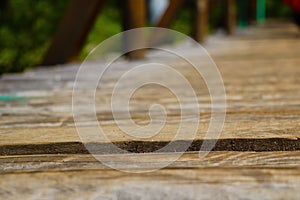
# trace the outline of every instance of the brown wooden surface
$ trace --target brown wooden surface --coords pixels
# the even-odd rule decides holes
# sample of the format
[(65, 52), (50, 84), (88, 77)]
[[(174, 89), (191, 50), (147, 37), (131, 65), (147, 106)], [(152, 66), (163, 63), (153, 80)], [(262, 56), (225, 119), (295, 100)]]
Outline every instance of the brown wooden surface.
[[(175, 154), (173, 153), (151, 153), (147, 154), (137, 154), (139, 155), (129, 154), (123, 155), (122, 157), (117, 154), (96, 155), (96, 158), (89, 154), (52, 154), (30, 155), (22, 155), (4, 156), (0, 157), (1, 164), (0, 169), (2, 173), (27, 172), (43, 171), (48, 169), (55, 170), (70, 170), (107, 169), (107, 166), (98, 161), (97, 158), (103, 160), (114, 162), (121, 169), (134, 170), (150, 168), (151, 164), (156, 163), (165, 162), (168, 158)], [(227, 151), (212, 151), (202, 159), (199, 159), (199, 152), (186, 152), (177, 160), (168, 167), (173, 169), (186, 168), (194, 169), (201, 168), (225, 167), (232, 168), (242, 167), (255, 168), (278, 168), (282, 167), (287, 168), (295, 168), (299, 167), (300, 161), (300, 151), (284, 151), (262, 152), (249, 152)]]
[(283, 168), (279, 169), (275, 168), (266, 169), (240, 168), (228, 168), (221, 170), (219, 168), (197, 169), (199, 170), (179, 168), (180, 169), (167, 169), (145, 174), (128, 174), (113, 170), (90, 170), (68, 171), (46, 171), (30, 173), (7, 173), (2, 175), (0, 185), (2, 197), (10, 200), (18, 198), (27, 199), (41, 198), (52, 199), (82, 199), (82, 197), (93, 200), (106, 199), (160, 199), (164, 198), (171, 199), (254, 199), (288, 199), (295, 200), (299, 199), (299, 170), (294, 168), (289, 169)]
[[(153, 102), (158, 102), (165, 106), (170, 114), (167, 126), (155, 137), (142, 141), (134, 141), (118, 130), (109, 111), (105, 109), (105, 102), (110, 97), (111, 81), (133, 64), (142, 64), (146, 62), (160, 62), (173, 66), (186, 76), (195, 88), (195, 92), (200, 96), (201, 107), (200, 126), (196, 140), (191, 149), (174, 162), (167, 168), (144, 174), (130, 174), (111, 169), (99, 162), (85, 151), (74, 126), (71, 106), (73, 81), (79, 65), (75, 64), (48, 69), (40, 69), (29, 71), (21, 75), (4, 75), (0, 81), (0, 90), (2, 94), (12, 94), (25, 97), (15, 101), (0, 101), (0, 199), (83, 199), (164, 199), (299, 199), (300, 173), (300, 126), (300, 67), (300, 40), (298, 28), (292, 24), (276, 21), (272, 21), (263, 26), (251, 27), (245, 31), (237, 32), (232, 36), (226, 37), (217, 35), (209, 36), (205, 46), (216, 63), (222, 75), (227, 95), (227, 116), (217, 147), (222, 149), (216, 149), (201, 160), (197, 151), (206, 129), (210, 118), (210, 96), (204, 88), (205, 83), (199, 79), (186, 63), (164, 53), (148, 52), (146, 61), (132, 62), (121, 61), (114, 64), (115, 70), (105, 83), (102, 93), (96, 95), (97, 116), (112, 141), (117, 142), (126, 149), (134, 148), (148, 151), (172, 139), (180, 119), (176, 100), (167, 92), (159, 88), (144, 88), (132, 98), (132, 117), (135, 122), (142, 125), (149, 121), (146, 105)], [(165, 163), (178, 153), (171, 152), (130, 155), (101, 152), (97, 157), (109, 161), (124, 170), (138, 171), (147, 169), (156, 164)], [(194, 47), (184, 45), (177, 47), (185, 54), (191, 55), (205, 65), (200, 55), (194, 53)], [(86, 73), (86, 79), (81, 81), (88, 83), (90, 75), (98, 65), (90, 64), (91, 72)], [(91, 142), (95, 142), (99, 145), (106, 145), (101, 141), (94, 141), (92, 136), (96, 133), (90, 131)], [(85, 125), (90, 128), (94, 125), (87, 116)], [(181, 85), (176, 85), (180, 91), (184, 91)], [(182, 140), (188, 140), (193, 138), (183, 137)]]

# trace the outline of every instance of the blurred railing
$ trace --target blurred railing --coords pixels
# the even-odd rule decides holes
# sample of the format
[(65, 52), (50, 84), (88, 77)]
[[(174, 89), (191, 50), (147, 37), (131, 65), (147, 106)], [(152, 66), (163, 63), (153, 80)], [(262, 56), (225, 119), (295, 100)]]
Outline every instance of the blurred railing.
[[(92, 26), (98, 14), (101, 13), (101, 10), (106, 0), (91, 0), (87, 1), (79, 0), (70, 0), (68, 7), (63, 18), (58, 27), (52, 43), (45, 56), (42, 65), (54, 65), (68, 62), (77, 57)], [(236, 25), (243, 27), (247, 26), (248, 22), (255, 20), (262, 22), (265, 18), (265, 0), (193, 0), (195, 9), (190, 11), (194, 14), (193, 32), (193, 36), (195, 40), (201, 43), (204, 42), (208, 27), (208, 20), (211, 9), (213, 9), (216, 4), (221, 4), (224, 9), (223, 23), (228, 34), (232, 34)], [(147, 5), (146, 0), (120, 0), (120, 7), (123, 13), (122, 22), (124, 30), (147, 26), (146, 25), (147, 20), (146, 15)], [(179, 11), (187, 0), (169, 0), (169, 4), (160, 18), (154, 26), (168, 28)], [(126, 55), (133, 59), (139, 59), (144, 57), (144, 50), (139, 50)]]

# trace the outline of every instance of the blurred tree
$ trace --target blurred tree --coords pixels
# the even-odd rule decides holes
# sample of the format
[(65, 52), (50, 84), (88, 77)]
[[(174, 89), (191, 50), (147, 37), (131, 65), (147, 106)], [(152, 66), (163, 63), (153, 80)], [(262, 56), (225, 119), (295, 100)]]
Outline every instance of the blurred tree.
[(270, 18), (284, 18), (286, 19), (291, 17), (292, 15), (291, 9), (285, 4), (284, 4), (282, 0), (267, 0), (266, 3), (266, 7), (267, 17)]
[(0, 73), (7, 72), (17, 72), (37, 64), (41, 61), (43, 55), (48, 46), (57, 24), (66, 6), (66, 0), (32, 0), (28, 1), (20, 0), (14, 0), (6, 1), (1, 0), (0, 27)]

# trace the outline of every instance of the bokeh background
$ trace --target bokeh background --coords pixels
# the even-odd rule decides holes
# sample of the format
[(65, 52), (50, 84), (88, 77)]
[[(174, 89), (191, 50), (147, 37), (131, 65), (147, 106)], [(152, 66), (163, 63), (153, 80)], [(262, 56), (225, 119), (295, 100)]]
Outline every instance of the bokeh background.
[[(57, 26), (65, 11), (69, 0), (0, 0), (0, 74), (10, 72), (20, 72), (26, 69), (39, 65), (45, 53), (51, 42)], [(120, 5), (120, 0), (109, 0), (99, 15), (87, 39), (78, 59), (78, 61), (83, 60), (86, 55), (97, 45), (102, 41), (109, 37), (122, 31)], [(190, 25), (193, 20), (191, 11), (193, 6), (192, 0), (188, 0), (184, 7), (180, 11), (178, 15), (174, 20), (170, 28), (187, 34), (191, 34), (191, 26)], [(291, 9), (280, 0), (266, 0), (266, 12), (267, 18), (281, 18), (285, 20), (291, 19), (292, 15)], [(224, 11), (223, 7), (217, 4), (211, 11), (209, 18), (209, 32), (213, 33), (221, 26), (220, 22)], [(151, 26), (149, 21), (149, 26)]]

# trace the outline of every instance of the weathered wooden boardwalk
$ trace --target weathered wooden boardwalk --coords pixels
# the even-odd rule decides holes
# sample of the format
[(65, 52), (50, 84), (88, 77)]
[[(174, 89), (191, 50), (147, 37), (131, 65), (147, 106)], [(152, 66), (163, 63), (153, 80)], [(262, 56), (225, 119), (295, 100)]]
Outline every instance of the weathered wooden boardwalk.
[[(227, 116), (220, 138), (205, 138), (218, 140), (214, 149), (203, 160), (199, 159), (199, 150), (210, 120), (210, 99), (208, 94), (197, 86), (195, 91), (201, 98), (201, 123), (195, 139), (186, 153), (166, 168), (146, 173), (127, 173), (109, 168), (98, 161), (85, 149), (76, 131), (72, 114), (72, 94), (73, 82), (80, 64), (73, 64), (51, 68), (39, 68), (20, 75), (5, 75), (0, 80), (0, 126), (0, 199), (176, 199), (300, 199), (300, 42), (300, 31), (290, 23), (271, 22), (261, 26), (255, 26), (228, 37), (215, 35), (207, 39), (206, 47), (222, 74), (227, 96)], [(152, 152), (171, 141), (178, 124), (180, 113), (173, 98), (161, 88), (145, 88), (132, 100), (132, 119), (139, 124), (147, 124), (149, 118), (144, 106), (149, 103), (158, 102), (166, 106), (170, 119), (160, 134), (147, 139), (136, 141), (120, 132), (114, 123), (111, 113), (101, 107), (109, 98), (109, 94), (96, 95), (97, 109), (97, 117), (107, 131), (110, 139), (124, 149), (142, 154), (134, 155), (119, 155), (105, 150), (97, 156), (127, 170), (142, 170), (156, 163), (164, 163), (177, 152), (153, 153), (145, 154), (141, 152)], [(164, 61), (171, 65), (175, 65), (195, 85), (201, 85), (186, 64), (172, 58), (153, 53), (147, 61)], [(121, 61), (115, 64), (116, 73), (124, 70), (133, 63)], [(192, 47), (186, 46), (181, 48), (184, 53), (193, 53)], [(91, 140), (96, 145), (105, 147), (105, 142)], [(111, 88), (109, 80), (104, 87)], [(86, 126), (91, 125), (87, 116)], [(187, 141), (194, 138), (180, 138)]]

